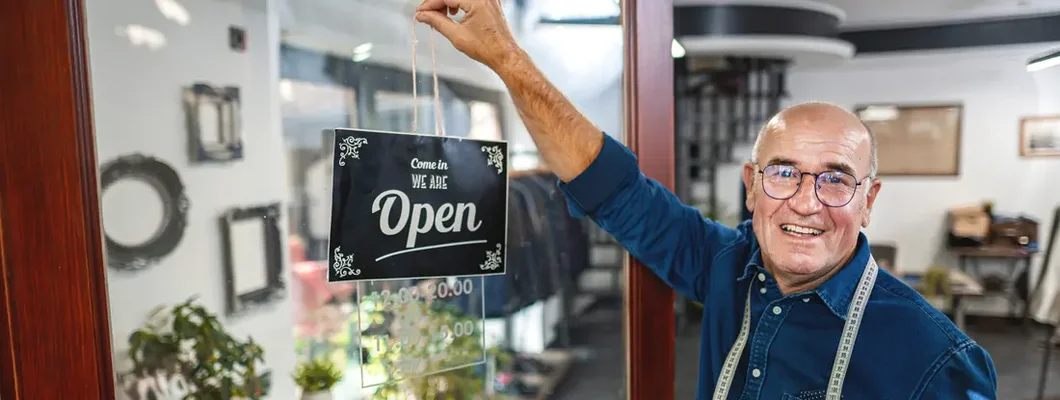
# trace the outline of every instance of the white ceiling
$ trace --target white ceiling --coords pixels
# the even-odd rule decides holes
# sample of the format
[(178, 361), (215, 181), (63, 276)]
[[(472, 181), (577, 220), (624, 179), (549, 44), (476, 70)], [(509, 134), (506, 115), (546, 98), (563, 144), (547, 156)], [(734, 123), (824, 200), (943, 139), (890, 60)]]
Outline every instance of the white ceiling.
[(894, 26), (918, 25), (942, 21), (954, 21), (1006, 17), (1010, 16), (1060, 12), (1060, 0), (819, 0), (843, 9), (847, 14), (846, 27)]

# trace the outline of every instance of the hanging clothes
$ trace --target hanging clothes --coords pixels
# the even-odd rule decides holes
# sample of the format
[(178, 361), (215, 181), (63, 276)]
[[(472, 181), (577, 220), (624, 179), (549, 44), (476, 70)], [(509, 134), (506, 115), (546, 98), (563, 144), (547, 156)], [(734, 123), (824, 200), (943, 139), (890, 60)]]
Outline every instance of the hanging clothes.
[(550, 174), (538, 174), (512, 178), (509, 183), (507, 274), (503, 276), (491, 276), (484, 279), (486, 318), (493, 318), (510, 315), (524, 308), (551, 297), (563, 290), (574, 290), (577, 278), (589, 265), (589, 242), (588, 233), (581, 221), (573, 218), (567, 211), (566, 200), (558, 190), (555, 177)]

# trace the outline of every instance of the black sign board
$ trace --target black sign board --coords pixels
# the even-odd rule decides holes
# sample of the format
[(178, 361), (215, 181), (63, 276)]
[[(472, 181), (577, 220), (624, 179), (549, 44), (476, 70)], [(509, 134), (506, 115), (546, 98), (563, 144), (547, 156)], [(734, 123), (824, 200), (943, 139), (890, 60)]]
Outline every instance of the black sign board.
[(507, 227), (508, 165), (508, 143), (452, 137), (346, 129), (336, 129), (328, 278), (329, 282), (503, 274), (505, 270), (505, 252)]

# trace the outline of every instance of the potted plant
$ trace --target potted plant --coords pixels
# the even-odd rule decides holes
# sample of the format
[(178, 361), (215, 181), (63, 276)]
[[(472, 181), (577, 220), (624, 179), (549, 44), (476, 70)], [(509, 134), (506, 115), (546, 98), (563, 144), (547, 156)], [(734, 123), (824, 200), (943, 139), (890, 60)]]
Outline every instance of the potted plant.
[[(126, 373), (127, 388), (133, 398), (177, 399), (194, 400), (262, 399), (269, 392), (269, 373), (262, 373), (263, 349), (250, 338), (245, 341), (237, 340), (224, 329), (217, 317), (195, 301), (195, 297), (173, 307), (161, 307), (155, 310), (144, 327), (130, 334), (128, 355), (133, 365), (132, 370)], [(180, 381), (179, 389), (157, 381)]]
[(302, 390), (301, 400), (333, 400), (331, 388), (342, 379), (343, 373), (332, 363), (323, 359), (317, 359), (309, 362), (303, 363), (297, 366), (293, 377), (296, 383)]

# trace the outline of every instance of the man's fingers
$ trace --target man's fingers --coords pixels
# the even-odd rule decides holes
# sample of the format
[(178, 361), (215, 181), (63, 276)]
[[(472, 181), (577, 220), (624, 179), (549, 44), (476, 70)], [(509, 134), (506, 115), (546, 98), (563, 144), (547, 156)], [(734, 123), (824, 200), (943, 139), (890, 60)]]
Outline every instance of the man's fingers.
[(425, 0), (415, 9), (418, 11), (443, 11), (447, 8), (451, 10), (461, 9), (467, 12), (470, 7), (470, 0)]
[(445, 4), (445, 0), (424, 0), (416, 9), (417, 12), (432, 10), (438, 10), (444, 7), (449, 7)]
[(440, 11), (419, 11), (416, 15), (416, 20), (420, 22), (425, 23), (436, 30), (451, 41), (453, 40), (460, 26), (447, 15), (445, 10)]

